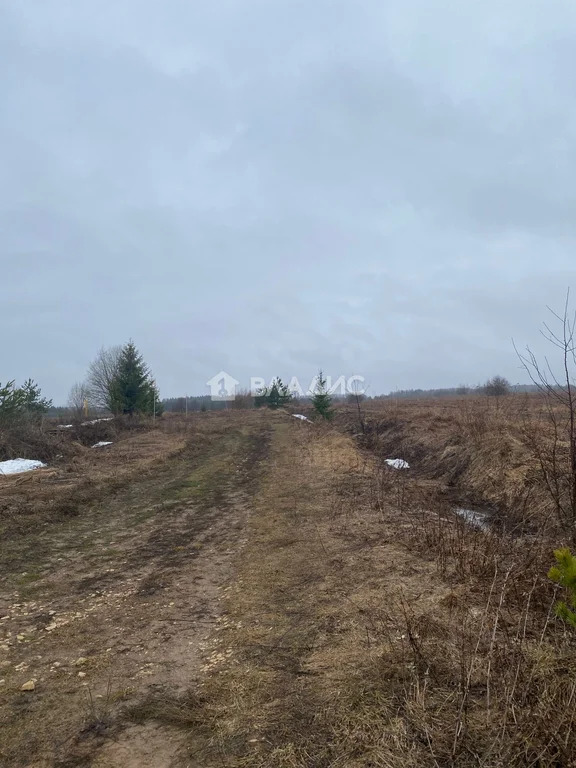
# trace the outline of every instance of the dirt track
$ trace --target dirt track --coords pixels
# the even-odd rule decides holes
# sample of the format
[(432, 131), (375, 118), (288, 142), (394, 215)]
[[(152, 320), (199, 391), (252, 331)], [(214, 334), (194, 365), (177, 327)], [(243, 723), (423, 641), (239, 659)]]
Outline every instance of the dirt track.
[[(38, 766), (89, 764), (144, 767), (167, 765), (180, 740), (150, 748), (155, 728), (119, 726), (116, 715), (119, 707), (127, 707), (152, 691), (177, 696), (188, 690), (211, 663), (207, 641), (218, 625), (220, 610), (219, 591), (232, 576), (232, 561), (241, 546), (251, 489), (268, 444), (268, 427), (264, 419), (243, 427), (218, 424), (198, 452), (195, 442), (140, 478), (135, 476), (126, 488), (70, 520), (45, 529), (39, 556), (37, 537), (18, 541), (18, 560), (9, 557), (13, 572), (3, 571), (4, 588), (0, 597), (1, 700), (1, 765)], [(21, 684), (34, 680), (35, 692), (20, 692)], [(101, 754), (95, 749), (106, 742)]]

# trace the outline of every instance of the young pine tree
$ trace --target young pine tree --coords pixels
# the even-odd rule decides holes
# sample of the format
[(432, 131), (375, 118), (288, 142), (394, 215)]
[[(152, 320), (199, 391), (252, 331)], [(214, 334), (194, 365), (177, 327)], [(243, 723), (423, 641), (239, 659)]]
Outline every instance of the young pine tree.
[(259, 390), (255, 398), (254, 403), (256, 407), (260, 407), (264, 405), (272, 409), (277, 409), (288, 404), (292, 398), (292, 395), (288, 389), (287, 385), (282, 382), (281, 378), (277, 377), (272, 382), (270, 386)]
[(43, 414), (47, 412), (51, 406), (51, 401), (42, 397), (40, 387), (32, 379), (28, 379), (21, 387), (16, 387), (15, 382), (11, 381), (4, 385), (0, 385), (0, 423), (7, 424), (13, 421), (20, 420), (27, 418), (34, 420), (39, 420)]
[(136, 413), (152, 415), (154, 407), (154, 393), (159, 403), (158, 393), (150, 376), (149, 370), (140, 354), (132, 341), (122, 347), (118, 363), (117, 373), (111, 385), (110, 398), (113, 412), (117, 414), (125, 414), (132, 415)]
[(318, 376), (314, 392), (312, 398), (312, 404), (315, 411), (319, 416), (327, 420), (331, 419), (333, 415), (332, 398), (327, 389), (327, 382), (323, 374), (322, 370), (320, 370)]
[(548, 574), (549, 578), (564, 587), (566, 591), (568, 602), (560, 601), (555, 606), (556, 614), (574, 628), (576, 628), (576, 557), (574, 557), (568, 548), (562, 548), (554, 552), (557, 565), (551, 568)]
[(0, 424), (8, 423), (17, 417), (20, 413), (23, 407), (24, 401), (24, 397), (21, 389), (15, 387), (15, 381), (9, 381), (4, 385), (0, 384)]
[(286, 386), (278, 376), (273, 382), (269, 392), (267, 402), (269, 408), (276, 409), (284, 406), (291, 400), (291, 394)]
[(152, 379), (149, 383), (148, 396), (146, 407), (146, 413), (153, 414), (156, 416), (162, 415), (164, 408), (162, 401), (160, 399), (158, 388), (155, 381)]
[(30, 415), (37, 418), (40, 417), (48, 411), (52, 405), (52, 401), (42, 397), (39, 385), (31, 379), (27, 379), (21, 388), (24, 410)]

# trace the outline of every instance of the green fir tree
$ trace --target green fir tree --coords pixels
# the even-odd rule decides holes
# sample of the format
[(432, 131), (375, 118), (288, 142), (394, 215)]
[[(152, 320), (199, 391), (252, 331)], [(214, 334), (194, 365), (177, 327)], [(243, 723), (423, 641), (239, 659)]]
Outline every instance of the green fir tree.
[(149, 400), (147, 404), (147, 413), (150, 413), (156, 416), (161, 416), (164, 410), (163, 404), (160, 398), (159, 391), (155, 381), (151, 379), (149, 386), (148, 394)]
[(32, 379), (28, 379), (21, 387), (16, 387), (14, 381), (7, 382), (4, 386), (0, 384), (0, 423), (6, 424), (25, 418), (39, 420), (43, 414), (47, 412), (51, 406), (51, 401), (42, 397), (40, 387)]
[(292, 398), (292, 395), (288, 389), (287, 385), (283, 383), (280, 377), (276, 377), (272, 382), (270, 386), (259, 390), (255, 398), (255, 407), (267, 406), (272, 409), (277, 409), (286, 406)]
[(122, 349), (119, 359), (117, 372), (110, 388), (112, 409), (115, 414), (125, 414), (129, 415), (140, 414), (152, 415), (154, 411), (154, 401), (156, 397), (156, 415), (160, 414), (162, 408), (158, 391), (148, 368), (133, 342), (129, 341)]
[(572, 554), (568, 548), (562, 548), (554, 552), (557, 565), (551, 568), (548, 574), (549, 578), (566, 589), (568, 602), (560, 601), (555, 606), (556, 614), (570, 625), (576, 628), (576, 559)]
[(25, 411), (30, 415), (38, 417), (47, 412), (52, 405), (52, 401), (42, 397), (41, 393), (40, 386), (31, 379), (28, 379), (21, 388), (21, 392), (23, 397), (23, 406)]
[(320, 369), (312, 398), (312, 405), (317, 415), (324, 419), (329, 420), (333, 417), (332, 398), (327, 388), (327, 382), (322, 371)]

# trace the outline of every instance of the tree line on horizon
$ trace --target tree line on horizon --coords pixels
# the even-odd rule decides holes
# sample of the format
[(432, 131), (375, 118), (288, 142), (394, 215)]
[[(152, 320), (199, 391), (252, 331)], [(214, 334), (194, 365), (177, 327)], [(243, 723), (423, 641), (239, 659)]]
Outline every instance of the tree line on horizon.
[[(290, 403), (312, 403), (315, 393), (300, 396), (290, 393), (278, 376), (269, 387), (254, 394), (246, 390), (238, 393), (233, 401), (211, 400), (210, 395), (181, 396), (164, 399), (163, 404), (166, 412), (179, 412), (205, 410), (219, 410), (231, 407), (259, 407), (265, 404), (277, 407)], [(512, 385), (503, 377), (498, 375), (489, 379), (485, 384), (472, 387), (464, 385), (450, 388), (416, 389), (395, 390), (387, 394), (373, 395), (350, 393), (345, 395), (332, 393), (326, 389), (334, 403), (343, 402), (354, 404), (359, 400), (381, 400), (399, 398), (428, 398), (473, 395), (482, 395), (498, 397), (513, 393), (536, 392), (538, 388), (534, 384), (524, 385)], [(323, 386), (320, 382), (320, 389), (326, 388), (326, 381), (323, 379)]]
[[(85, 380), (72, 386), (68, 400), (68, 410), (78, 418), (90, 412), (104, 412), (116, 415), (160, 415), (164, 412), (174, 412), (220, 410), (229, 408), (262, 407), (278, 408), (291, 403), (315, 404), (319, 394), (330, 398), (329, 411), (333, 403), (342, 402), (356, 403), (360, 399), (378, 400), (382, 399), (444, 397), (472, 395), (503, 396), (511, 392), (526, 393), (537, 391), (536, 385), (511, 384), (502, 376), (494, 376), (482, 385), (472, 387), (461, 385), (457, 387), (428, 389), (418, 388), (392, 391), (388, 394), (370, 396), (353, 394), (340, 395), (329, 392), (321, 371), (318, 383), (318, 390), (310, 395), (297, 397), (284, 385), (280, 377), (276, 377), (270, 385), (255, 394), (245, 391), (239, 392), (233, 401), (214, 400), (208, 395), (181, 396), (161, 399), (156, 383), (148, 366), (132, 340), (123, 345), (101, 348), (89, 366)], [(30, 417), (61, 413), (64, 409), (54, 407), (52, 402), (42, 397), (40, 387), (31, 379), (19, 387), (12, 380), (0, 386), (0, 424), (25, 413)]]
[(413, 389), (395, 390), (386, 395), (376, 395), (373, 399), (404, 398), (436, 398), (460, 396), (478, 396), (485, 395), (491, 397), (499, 397), (514, 393), (534, 393), (538, 391), (538, 387), (533, 384), (517, 384), (513, 385), (504, 377), (498, 375), (489, 379), (483, 384), (475, 386), (461, 385), (450, 388)]

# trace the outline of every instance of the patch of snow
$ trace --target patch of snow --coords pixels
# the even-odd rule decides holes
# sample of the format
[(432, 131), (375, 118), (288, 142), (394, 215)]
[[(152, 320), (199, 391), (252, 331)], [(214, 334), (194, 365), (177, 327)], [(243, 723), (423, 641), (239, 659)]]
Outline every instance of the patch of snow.
[(100, 441), (92, 446), (92, 448), (96, 448), (112, 445), (113, 443), (109, 441)]
[(304, 421), (311, 422), (311, 420), (304, 415), (300, 414), (292, 414), (294, 418), (296, 418)]
[(60, 429), (68, 429), (73, 428), (73, 425), (71, 424), (67, 424), (69, 425), (58, 425), (57, 428)]
[(387, 465), (395, 469), (409, 469), (410, 465), (405, 460), (401, 459), (386, 459), (385, 462)]
[(106, 418), (101, 418), (88, 421), (81, 423), (81, 427), (82, 426), (92, 425), (101, 422), (113, 421), (113, 417), (108, 417)]
[(19, 458), (17, 459), (9, 460), (0, 462), (0, 475), (8, 475), (26, 472), (36, 469), (46, 467), (47, 465), (40, 461)]

